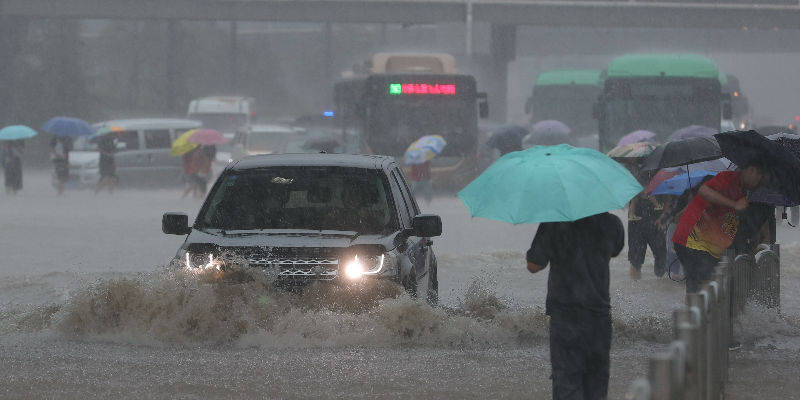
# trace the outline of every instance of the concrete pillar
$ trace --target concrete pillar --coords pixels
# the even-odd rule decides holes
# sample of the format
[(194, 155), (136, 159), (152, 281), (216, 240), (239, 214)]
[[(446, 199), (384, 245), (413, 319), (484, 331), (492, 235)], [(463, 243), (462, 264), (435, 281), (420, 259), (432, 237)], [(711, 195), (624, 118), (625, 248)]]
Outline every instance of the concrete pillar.
[(324, 23), (323, 36), (323, 68), (325, 81), (331, 82), (333, 77), (333, 36), (332, 23), (328, 22)]
[(140, 94), (142, 62), (141, 52), (142, 42), (141, 44), (142, 22), (140, 21), (134, 21), (133, 23), (132, 56), (131, 74), (129, 81), (129, 89), (130, 93), (128, 99), (128, 106), (134, 110), (138, 109), (139, 105)]
[(182, 32), (179, 20), (166, 20), (167, 33), (166, 60), (166, 75), (165, 108), (168, 113), (172, 115), (181, 115), (185, 114), (186, 110), (182, 108), (183, 104), (181, 101), (182, 97), (186, 95), (183, 69), (185, 66), (183, 62), (182, 49)]
[(230, 22), (229, 47), (229, 85), (231, 91), (238, 94), (239, 88), (239, 65), (238, 56), (239, 52), (238, 45), (238, 24), (235, 20)]
[[(12, 84), (13, 74), (12, 63), (14, 59), (13, 42), (13, 33), (12, 18), (4, 15), (0, 15), (0, 61), (0, 92), (3, 93), (4, 99), (0, 104), (0, 125), (3, 126), (11, 122), (11, 104), (13, 104), (13, 95)], [(0, 0), (0, 8), (2, 5), (2, 0)]]
[(498, 25), (494, 24), (491, 26), (490, 49), (492, 74), (495, 78), (486, 89), (489, 94), (491, 118), (500, 121), (507, 121), (507, 114), (508, 78), (508, 63), (516, 58), (516, 36), (517, 30), (515, 25)]

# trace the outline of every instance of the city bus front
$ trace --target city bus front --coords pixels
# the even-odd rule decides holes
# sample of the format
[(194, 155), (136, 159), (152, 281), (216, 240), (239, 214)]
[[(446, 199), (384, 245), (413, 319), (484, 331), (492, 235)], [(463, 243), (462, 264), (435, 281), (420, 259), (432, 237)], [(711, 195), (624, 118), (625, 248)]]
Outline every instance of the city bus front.
[(648, 130), (657, 134), (656, 140), (663, 143), (675, 130), (691, 125), (700, 125), (719, 130), (721, 121), (722, 101), (721, 85), (717, 78), (648, 77), (644, 78), (634, 77), (630, 78), (606, 78), (604, 90), (595, 109), (595, 116), (599, 121), (600, 147), (602, 151), (607, 151), (614, 147), (622, 136), (636, 130)]
[(442, 135), (447, 143), (442, 153), (431, 161), (433, 186), (443, 190), (459, 190), (477, 175), (476, 157), (478, 140), (478, 95), (473, 77), (464, 75), (415, 75), (399, 74), (395, 75), (377, 75), (367, 78), (365, 110), (365, 131), (362, 137), (364, 147), (369, 153), (395, 156), (400, 162), (410, 144), (425, 135)]

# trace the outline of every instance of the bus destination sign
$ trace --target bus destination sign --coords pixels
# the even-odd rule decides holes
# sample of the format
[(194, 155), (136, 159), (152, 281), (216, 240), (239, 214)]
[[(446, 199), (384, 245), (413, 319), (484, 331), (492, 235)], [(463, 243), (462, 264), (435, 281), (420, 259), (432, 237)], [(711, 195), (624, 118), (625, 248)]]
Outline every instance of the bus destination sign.
[(456, 95), (456, 84), (442, 84), (420, 83), (406, 83), (402, 84), (398, 83), (389, 84), (389, 95), (404, 95), (408, 94), (415, 95)]

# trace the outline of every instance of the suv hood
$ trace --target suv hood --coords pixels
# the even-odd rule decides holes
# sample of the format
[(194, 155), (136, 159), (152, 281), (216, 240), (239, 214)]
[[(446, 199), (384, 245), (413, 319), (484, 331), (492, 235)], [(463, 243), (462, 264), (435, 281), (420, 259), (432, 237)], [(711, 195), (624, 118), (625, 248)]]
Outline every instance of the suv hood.
[(329, 231), (232, 231), (228, 232), (204, 231), (192, 229), (183, 247), (184, 249), (191, 245), (204, 244), (230, 248), (239, 247), (255, 247), (262, 248), (267, 247), (316, 248), (343, 249), (356, 245), (382, 245), (387, 251), (394, 248), (394, 240), (399, 231), (386, 235), (359, 235), (355, 232)]

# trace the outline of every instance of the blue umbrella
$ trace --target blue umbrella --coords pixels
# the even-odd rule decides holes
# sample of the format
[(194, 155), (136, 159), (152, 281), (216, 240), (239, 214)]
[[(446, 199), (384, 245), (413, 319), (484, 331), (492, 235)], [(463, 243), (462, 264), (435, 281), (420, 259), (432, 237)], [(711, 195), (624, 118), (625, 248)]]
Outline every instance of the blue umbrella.
[(15, 140), (26, 139), (31, 138), (37, 135), (37, 132), (31, 128), (23, 125), (14, 125), (12, 126), (8, 126), (0, 129), (0, 140)]
[(47, 132), (56, 136), (66, 136), (73, 137), (91, 135), (95, 133), (91, 127), (87, 122), (77, 118), (65, 117), (54, 117), (48, 121), (42, 126), (42, 130)]
[(682, 195), (688, 188), (697, 186), (705, 176), (716, 175), (717, 172), (715, 172), (704, 170), (693, 170), (687, 174), (680, 174), (661, 183), (656, 188), (651, 194), (654, 195)]
[(539, 146), (526, 150), (509, 153), (498, 160), (458, 194), (473, 216), (508, 222), (514, 224), (540, 222), (574, 221), (589, 216), (624, 207), (642, 188), (625, 167), (601, 153), (594, 150), (561, 144), (554, 146)]

